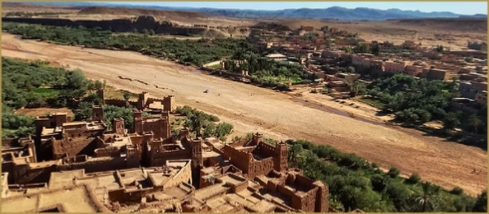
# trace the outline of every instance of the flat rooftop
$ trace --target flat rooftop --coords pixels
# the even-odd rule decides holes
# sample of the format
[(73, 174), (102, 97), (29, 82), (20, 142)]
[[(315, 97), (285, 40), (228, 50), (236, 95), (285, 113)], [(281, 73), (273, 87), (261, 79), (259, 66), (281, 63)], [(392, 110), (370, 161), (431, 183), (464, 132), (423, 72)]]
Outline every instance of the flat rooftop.
[(203, 152), (202, 156), (205, 160), (205, 158), (209, 158), (218, 157), (222, 155), (214, 151), (205, 151), (207, 152)]
[(209, 197), (211, 197), (215, 194), (219, 192), (224, 192), (230, 188), (231, 187), (225, 186), (225, 184), (223, 182), (222, 184), (218, 184), (214, 185), (204, 188), (200, 189), (195, 191), (195, 195), (194, 197), (202, 201), (206, 201)]
[(107, 211), (107, 209), (102, 206), (98, 206), (95, 204), (99, 204), (96, 199), (92, 198), (88, 187), (82, 185), (76, 186), (67, 189), (64, 188), (52, 190), (47, 190), (35, 193), (16, 196), (2, 199), (1, 211), (6, 213), (15, 212), (40, 212), (61, 207), (66, 212), (81, 212), (79, 213), (94, 212)]
[(228, 176), (224, 176), (220, 178), (225, 183), (227, 182), (232, 184), (235, 185), (242, 183), (246, 181), (246, 178), (240, 177), (236, 175), (232, 176), (233, 175), (226, 175)]

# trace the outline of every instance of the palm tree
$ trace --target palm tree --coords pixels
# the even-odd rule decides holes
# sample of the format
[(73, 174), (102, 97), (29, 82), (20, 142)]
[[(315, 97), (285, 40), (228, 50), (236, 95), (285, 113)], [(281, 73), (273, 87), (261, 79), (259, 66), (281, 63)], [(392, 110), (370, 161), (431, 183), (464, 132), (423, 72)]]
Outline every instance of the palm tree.
[(200, 112), (196, 112), (190, 116), (190, 123), (191, 127), (196, 134), (196, 137), (200, 137), (201, 135), (201, 129), (203, 128), (205, 121), (205, 115)]
[(414, 198), (413, 198), (411, 207), (408, 208), (408, 212), (425, 212), (434, 211), (436, 208), (436, 204), (437, 196), (440, 191), (440, 187), (434, 186), (428, 182), (425, 182), (421, 183), (422, 190), (422, 194)]
[(443, 124), (445, 129), (449, 130), (453, 129), (460, 124), (460, 119), (459, 121), (458, 115), (457, 113), (449, 112), (443, 119)]
[(468, 119), (470, 126), (474, 128), (474, 133), (477, 134), (478, 129), (482, 124), (482, 120), (474, 114), (472, 114)]
[(302, 149), (302, 145), (298, 144), (294, 144), (289, 150), (289, 152), (288, 159), (293, 163), (297, 164), (299, 156), (303, 148)]

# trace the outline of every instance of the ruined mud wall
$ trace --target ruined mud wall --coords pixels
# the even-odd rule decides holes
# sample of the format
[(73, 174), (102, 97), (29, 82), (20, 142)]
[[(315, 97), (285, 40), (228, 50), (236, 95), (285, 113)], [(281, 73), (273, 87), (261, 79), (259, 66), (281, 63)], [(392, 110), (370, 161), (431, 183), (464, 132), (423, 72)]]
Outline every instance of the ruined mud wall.
[(251, 154), (239, 151), (235, 149), (228, 145), (225, 145), (223, 149), (224, 151), (224, 157), (227, 159), (231, 158), (230, 162), (245, 173), (248, 173), (250, 166), (250, 164)]
[[(187, 183), (191, 184), (192, 182), (192, 171), (190, 161), (189, 163), (185, 165), (182, 169), (179, 169), (180, 171), (169, 179), (163, 186), (163, 189), (167, 189), (168, 188), (177, 186), (182, 183)], [(159, 174), (156, 174), (156, 176), (159, 176)], [(157, 182), (154, 182), (152, 179), (153, 183), (155, 183)]]
[(257, 161), (259, 160), (253, 160), (250, 164), (250, 166), (248, 172), (248, 178), (250, 179), (254, 179), (256, 176), (261, 175), (267, 174), (274, 169), (274, 161), (273, 157), (269, 157), (269, 158), (264, 159)]
[(315, 207), (316, 207), (314, 212), (328, 212), (329, 208), (329, 202), (328, 198), (329, 192), (329, 186), (326, 184), (320, 181), (317, 181), (313, 184), (318, 187), (318, 190), (316, 196), (316, 203)]
[[(151, 166), (160, 166), (165, 165), (167, 160), (187, 159), (191, 157), (191, 151), (187, 150), (181, 150), (177, 151), (165, 152), (157, 153), (151, 152), (149, 157), (150, 159)], [(156, 148), (152, 148), (152, 150), (154, 149)]]
[(153, 133), (153, 137), (156, 138), (160, 138), (167, 139), (171, 137), (171, 132), (170, 127), (168, 124), (169, 122), (164, 119), (161, 118), (157, 119), (148, 119), (144, 121), (143, 128), (144, 131), (147, 132), (151, 131)]
[(112, 157), (120, 154), (120, 148), (113, 146), (107, 146), (109, 147), (99, 148), (94, 150), (94, 156), (97, 157)]
[(2, 149), (10, 148), (11, 147), (15, 147), (15, 145), (18, 145), (18, 138), (2, 138)]
[(260, 143), (256, 149), (257, 149), (259, 153), (265, 155), (266, 157), (270, 157), (275, 155), (275, 147), (265, 143), (261, 142)]
[(14, 178), (14, 163), (12, 162), (2, 162), (2, 171), (3, 173), (7, 172), (8, 174), (8, 183), (14, 183), (15, 179)]
[(170, 22), (164, 21), (157, 21), (154, 17), (148, 16), (140, 16), (134, 20), (128, 19), (98, 20), (78, 20), (60, 19), (38, 18), (24, 18), (2, 17), (2, 22), (16, 22), (32, 24), (36, 24), (58, 26), (65, 26), (74, 27), (83, 26), (89, 28), (100, 28), (104, 30), (109, 30), (113, 32), (134, 32), (135, 29), (139, 32), (143, 32), (144, 29), (153, 31), (158, 34), (187, 35), (195, 35), (202, 34), (206, 32), (220, 33), (219, 31), (212, 29), (189, 27), (182, 27)]
[[(322, 209), (325, 205), (319, 201), (315, 200), (323, 200), (324, 193), (324, 187), (321, 187), (321, 192), (317, 193), (320, 191), (320, 187), (318, 185), (314, 185), (315, 183), (314, 181), (302, 175), (298, 174), (288, 175), (286, 183), (290, 185), (294, 185), (296, 188), (300, 188), (302, 191), (306, 191), (306, 194), (302, 196), (297, 195), (297, 194), (284, 186), (277, 186), (277, 191), (281, 193), (290, 197), (291, 199), (291, 206), (296, 209), (300, 209), (306, 212), (315, 212), (316, 209)], [(315, 207), (318, 205), (323, 205), (320, 207)]]
[(302, 197), (298, 195), (291, 190), (287, 188), (284, 186), (277, 186), (277, 192), (281, 193), (281, 194), (289, 196), (291, 201), (291, 207), (296, 208), (294, 209), (299, 209), (305, 212), (314, 212), (316, 203), (316, 196), (318, 189), (317, 187), (309, 191), (304, 195)]
[[(126, 105), (126, 101), (121, 99), (105, 99), (104, 101), (106, 105), (112, 105), (120, 107), (125, 107)], [(129, 101), (129, 104), (135, 106), (136, 106), (136, 102), (133, 102)]]
[(60, 165), (57, 167), (59, 171), (74, 170), (80, 169), (84, 169), (86, 173), (98, 172), (105, 171), (116, 170), (129, 168), (131, 167), (126, 164), (126, 162), (124, 158), (110, 158), (104, 157), (106, 158), (98, 158), (88, 161), (72, 163), (67, 163)]

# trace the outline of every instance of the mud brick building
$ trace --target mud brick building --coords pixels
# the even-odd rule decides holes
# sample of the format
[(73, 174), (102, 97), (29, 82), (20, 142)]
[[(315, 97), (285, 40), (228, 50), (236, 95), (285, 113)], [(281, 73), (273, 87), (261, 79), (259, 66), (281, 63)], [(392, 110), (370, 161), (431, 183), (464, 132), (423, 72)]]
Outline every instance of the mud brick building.
[[(148, 98), (142, 93), (134, 104), (132, 129), (125, 128), (123, 119), (115, 117), (110, 128), (103, 122), (104, 115), (103, 106), (93, 105), (90, 121), (73, 121), (65, 114), (56, 114), (35, 118), (36, 134), (33, 138), (11, 139), (3, 139), (2, 160), (2, 211), (11, 212), (193, 212), (329, 212), (328, 195), (328, 186), (320, 181), (314, 181), (306, 177), (298, 169), (288, 169), (288, 145), (282, 142), (271, 145), (262, 141), (263, 135), (256, 132), (251, 139), (237, 142), (225, 143), (215, 138), (190, 138), (190, 131), (186, 128), (181, 129), (177, 136), (172, 136), (170, 130), (170, 120), (172, 109), (172, 97), (159, 100)], [(158, 111), (153, 110), (147, 104), (155, 101), (163, 103)], [(160, 112), (147, 118), (143, 116), (143, 111)], [(21, 202), (26, 202), (27, 206), (17, 207)], [(99, 96), (103, 97), (103, 92), (99, 92)], [(40, 200), (47, 197), (51, 200)]]

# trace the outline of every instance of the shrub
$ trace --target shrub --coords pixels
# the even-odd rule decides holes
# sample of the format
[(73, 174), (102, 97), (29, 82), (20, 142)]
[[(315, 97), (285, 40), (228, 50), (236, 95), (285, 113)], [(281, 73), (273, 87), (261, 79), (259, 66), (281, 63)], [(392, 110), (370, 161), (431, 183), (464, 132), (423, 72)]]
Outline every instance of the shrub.
[(458, 187), (454, 187), (450, 192), (451, 194), (458, 195), (462, 195), (463, 193), (463, 189), (457, 186)]
[(392, 178), (395, 178), (399, 176), (400, 172), (396, 167), (392, 167), (392, 169), (391, 167), (387, 174)]
[(373, 175), (371, 178), (371, 184), (373, 188), (372, 188), (373, 190), (378, 192), (382, 192), (390, 182), (390, 180), (388, 177), (380, 175)]
[(214, 132), (214, 136), (220, 138), (224, 137), (228, 135), (232, 132), (234, 126), (228, 123), (219, 123), (215, 128)]
[(378, 164), (376, 163), (371, 163), (371, 168), (377, 169), (378, 168)]
[(421, 181), (421, 180), (420, 176), (416, 173), (413, 173), (405, 182), (409, 184), (415, 184)]

